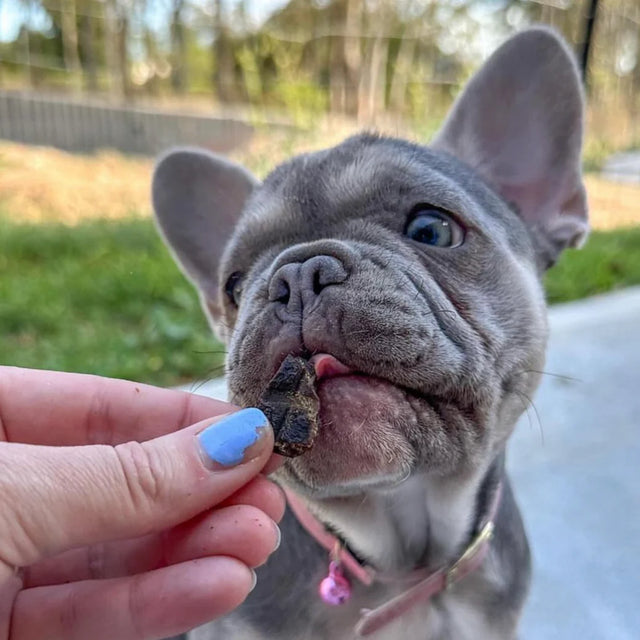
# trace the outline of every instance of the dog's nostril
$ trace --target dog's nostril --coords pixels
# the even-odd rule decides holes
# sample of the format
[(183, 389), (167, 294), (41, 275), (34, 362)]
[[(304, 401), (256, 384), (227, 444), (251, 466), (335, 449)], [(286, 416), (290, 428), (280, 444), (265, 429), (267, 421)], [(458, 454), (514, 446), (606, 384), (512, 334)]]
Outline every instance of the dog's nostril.
[(291, 298), (297, 296), (297, 293), (300, 265), (299, 263), (292, 263), (281, 266), (272, 276), (268, 285), (268, 296), (270, 301), (274, 302), (278, 302), (285, 305), (289, 303)]
[(301, 274), (303, 283), (307, 288), (312, 290), (314, 295), (318, 296), (322, 290), (331, 285), (341, 284), (347, 277), (347, 272), (342, 263), (337, 259), (331, 256), (320, 255), (311, 258), (304, 263), (301, 268)]
[(317, 270), (313, 275), (312, 287), (315, 295), (317, 295), (321, 292), (324, 287), (321, 283), (321, 277), (320, 270)]
[(288, 304), (290, 297), (290, 288), (288, 283), (284, 279), (280, 279), (276, 287), (275, 294), (273, 297), (274, 300), (284, 304)]

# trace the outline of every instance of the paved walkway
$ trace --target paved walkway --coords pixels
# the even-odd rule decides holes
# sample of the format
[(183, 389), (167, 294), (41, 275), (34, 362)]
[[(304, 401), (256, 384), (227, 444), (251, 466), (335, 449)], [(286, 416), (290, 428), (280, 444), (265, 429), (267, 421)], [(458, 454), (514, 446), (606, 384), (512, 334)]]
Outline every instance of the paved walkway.
[[(546, 375), (534, 400), (536, 408), (522, 418), (511, 441), (508, 462), (534, 551), (534, 585), (522, 625), (522, 640), (638, 640), (640, 636), (640, 287), (553, 308), (550, 313), (551, 338), (546, 371), (563, 377)], [(226, 391), (223, 381), (215, 381), (199, 388), (197, 392), (224, 399)]]
[(606, 160), (602, 169), (602, 176), (607, 179), (615, 182), (640, 183), (640, 151), (634, 150), (635, 151), (622, 152), (611, 155)]
[(538, 416), (532, 411), (521, 421), (511, 443), (509, 464), (532, 544), (535, 560), (534, 586), (523, 624), (523, 640), (551, 639), (574, 640), (638, 640), (640, 636), (640, 287), (618, 293), (556, 307), (551, 312), (551, 338), (546, 371), (572, 377), (571, 381), (546, 375), (535, 399)]

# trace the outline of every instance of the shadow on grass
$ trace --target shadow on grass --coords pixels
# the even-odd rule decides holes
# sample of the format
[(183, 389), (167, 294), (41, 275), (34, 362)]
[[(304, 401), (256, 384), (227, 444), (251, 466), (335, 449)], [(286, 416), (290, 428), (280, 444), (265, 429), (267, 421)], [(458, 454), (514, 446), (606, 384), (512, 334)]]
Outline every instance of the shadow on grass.
[[(11, 365), (93, 373), (167, 385), (197, 379), (216, 377), (222, 373), (223, 349), (211, 336), (194, 290), (178, 270), (148, 219), (133, 219), (114, 222), (94, 221), (71, 227), (60, 225), (21, 225), (0, 218), (0, 362)], [(625, 286), (640, 283), (640, 228), (594, 233), (583, 250), (567, 252), (547, 276), (545, 284), (550, 303), (567, 301)]]

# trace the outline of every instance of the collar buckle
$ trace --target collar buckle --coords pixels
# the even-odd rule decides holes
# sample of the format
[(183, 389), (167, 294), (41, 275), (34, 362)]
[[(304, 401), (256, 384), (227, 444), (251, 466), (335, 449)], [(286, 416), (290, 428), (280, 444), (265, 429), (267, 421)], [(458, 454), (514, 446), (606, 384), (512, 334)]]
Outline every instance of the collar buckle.
[(445, 574), (445, 589), (449, 589), (456, 581), (468, 573), (468, 562), (480, 553), (493, 536), (495, 526), (493, 521), (489, 520), (478, 533), (466, 549), (464, 553), (449, 567)]

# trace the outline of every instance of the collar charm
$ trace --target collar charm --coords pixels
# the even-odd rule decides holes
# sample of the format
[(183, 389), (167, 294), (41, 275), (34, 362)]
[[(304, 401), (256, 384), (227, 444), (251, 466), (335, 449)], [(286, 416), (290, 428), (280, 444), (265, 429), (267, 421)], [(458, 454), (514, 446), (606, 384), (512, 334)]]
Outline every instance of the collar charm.
[(320, 582), (319, 589), (320, 598), (326, 603), (335, 606), (344, 604), (351, 598), (351, 584), (348, 578), (344, 574), (342, 567), (339, 561), (335, 560), (330, 561), (328, 575)]

